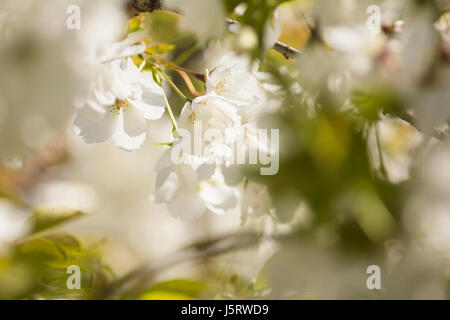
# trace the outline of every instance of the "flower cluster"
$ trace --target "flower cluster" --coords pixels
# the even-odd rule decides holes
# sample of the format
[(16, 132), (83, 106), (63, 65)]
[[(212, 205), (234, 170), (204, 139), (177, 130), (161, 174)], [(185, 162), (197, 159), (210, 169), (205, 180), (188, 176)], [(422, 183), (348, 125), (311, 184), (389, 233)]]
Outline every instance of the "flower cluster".
[[(253, 203), (248, 199), (242, 200), (245, 195), (249, 195), (243, 182), (235, 186), (227, 185), (221, 168), (233, 164), (235, 142), (241, 142), (240, 152), (246, 153), (251, 148), (266, 148), (257, 134), (256, 120), (269, 102), (269, 94), (279, 90), (273, 85), (268, 92), (267, 85), (263, 80), (268, 76), (257, 70), (258, 66), (251, 63), (249, 58), (230, 53), (222, 57), (215, 69), (206, 70), (205, 83), (205, 94), (185, 103), (177, 122), (173, 119), (175, 140), (171, 143), (172, 147), (164, 153), (156, 166), (157, 176), (156, 189), (153, 197), (156, 202), (168, 203), (168, 207), (173, 215), (185, 218), (195, 218), (207, 211), (219, 214), (238, 208), (242, 203)], [(162, 117), (168, 104), (163, 88), (155, 80), (155, 75), (150, 71), (143, 71), (146, 60), (138, 67), (130, 57), (142, 54), (146, 51), (145, 41), (133, 41), (129, 39), (96, 50), (94, 62), (99, 66), (97, 80), (93, 83), (90, 96), (80, 107), (74, 121), (75, 131), (87, 143), (99, 143), (111, 138), (117, 147), (129, 151), (138, 149), (146, 139), (147, 120), (156, 120)], [(195, 144), (200, 143), (200, 153), (195, 147), (193, 151), (183, 149), (174, 157), (179, 147), (192, 143), (192, 137)], [(247, 208), (246, 212), (254, 212), (258, 211)], [(191, 203), (188, 210), (185, 203)], [(199, 125), (202, 129), (196, 130)]]
[[(252, 202), (247, 197), (246, 186), (242, 188), (243, 182), (236, 186), (229, 186), (225, 181), (221, 168), (233, 164), (236, 139), (241, 142), (241, 151), (247, 152), (251, 147), (264, 148), (264, 143), (250, 142), (259, 138), (255, 133), (256, 121), (268, 100), (267, 93), (258, 77), (264, 76), (256, 70), (256, 66), (252, 67), (248, 59), (231, 53), (224, 56), (213, 70), (206, 72), (206, 94), (196, 98), (191, 102), (187, 102), (183, 108), (178, 122), (181, 138), (173, 149), (168, 151), (161, 159), (157, 167), (158, 173), (156, 187), (156, 200), (162, 202), (169, 202), (169, 209), (175, 216), (183, 212), (184, 217), (197, 217), (207, 210), (217, 214), (221, 214), (240, 206), (242, 211), (242, 203)], [(186, 202), (198, 204), (191, 207), (193, 213), (187, 213), (183, 206)], [(177, 147), (187, 143), (188, 147), (176, 153)], [(194, 141), (193, 151), (189, 146)], [(195, 144), (200, 144), (198, 150)], [(171, 156), (169, 160), (169, 151)]]
[(132, 45), (128, 39), (99, 50), (98, 60), (100, 64), (100, 68), (97, 80), (93, 85), (91, 96), (78, 112), (74, 122), (77, 133), (83, 138), (86, 143), (96, 143), (105, 141), (109, 138), (113, 139), (117, 147), (130, 151), (139, 148), (146, 138), (146, 120), (155, 120), (161, 118), (165, 110), (165, 96), (163, 90), (154, 80), (151, 72), (141, 72), (129, 56), (141, 53), (146, 49), (144, 45)]

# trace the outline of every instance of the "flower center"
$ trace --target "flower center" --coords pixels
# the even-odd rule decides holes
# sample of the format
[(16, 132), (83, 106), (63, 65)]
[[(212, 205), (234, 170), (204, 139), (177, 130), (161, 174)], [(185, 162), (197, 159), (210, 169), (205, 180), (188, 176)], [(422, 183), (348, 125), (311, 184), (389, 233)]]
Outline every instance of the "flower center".
[(221, 96), (225, 94), (230, 93), (230, 89), (231, 85), (230, 81), (226, 81), (228, 80), (228, 77), (225, 77), (224, 79), (217, 83), (215, 87), (217, 94)]
[(115, 115), (118, 115), (122, 109), (123, 112), (126, 112), (127, 108), (130, 106), (128, 102), (126, 101), (117, 99), (115, 104), (110, 106), (110, 110), (109, 111)]

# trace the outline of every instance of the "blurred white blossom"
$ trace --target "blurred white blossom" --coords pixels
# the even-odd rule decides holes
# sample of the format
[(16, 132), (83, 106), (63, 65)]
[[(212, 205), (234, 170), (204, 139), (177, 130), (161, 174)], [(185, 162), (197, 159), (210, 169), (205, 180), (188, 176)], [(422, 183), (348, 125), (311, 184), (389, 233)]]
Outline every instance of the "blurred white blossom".
[(415, 191), (408, 199), (404, 214), (404, 225), (414, 244), (423, 250), (423, 253), (433, 253), (438, 262), (441, 258), (448, 259), (450, 256), (450, 244), (449, 246), (450, 235), (450, 151), (448, 142), (439, 142), (435, 141), (430, 147), (430, 153), (425, 159), (421, 173), (420, 184), (417, 184)]
[(121, 5), (107, 0), (92, 1), (82, 0), (75, 2), (81, 8), (82, 24), (80, 30), (69, 30), (66, 26), (66, 22), (69, 17), (66, 8), (74, 3), (68, 0), (58, 1), (41, 0), (19, 1), (3, 0), (0, 4), (1, 19), (0, 48), (0, 141), (2, 147), (0, 151), (0, 162), (9, 162), (13, 159), (23, 160), (28, 153), (47, 146), (57, 133), (66, 126), (72, 116), (74, 101), (83, 96), (87, 90), (92, 76), (97, 72), (85, 63), (89, 52), (106, 41), (118, 40), (122, 32), (125, 18)]
[(165, 7), (178, 10), (183, 14), (181, 26), (186, 30), (193, 32), (202, 39), (221, 36), (225, 30), (225, 9), (221, 0), (165, 0)]
[(2, 246), (17, 240), (27, 232), (29, 227), (27, 221), (29, 214), (28, 212), (4, 200), (0, 201), (0, 252), (3, 250)]
[(242, 214), (241, 218), (244, 223), (248, 219), (255, 218), (273, 213), (274, 213), (272, 202), (267, 186), (250, 181), (243, 181), (240, 187), (240, 207)]
[(399, 118), (385, 117), (374, 123), (369, 129), (367, 140), (369, 158), (373, 167), (377, 170), (385, 171), (386, 176), (389, 181), (393, 183), (399, 183), (410, 179), (410, 170), (414, 162), (414, 155), (423, 139), (422, 134), (417, 129), (407, 122)]

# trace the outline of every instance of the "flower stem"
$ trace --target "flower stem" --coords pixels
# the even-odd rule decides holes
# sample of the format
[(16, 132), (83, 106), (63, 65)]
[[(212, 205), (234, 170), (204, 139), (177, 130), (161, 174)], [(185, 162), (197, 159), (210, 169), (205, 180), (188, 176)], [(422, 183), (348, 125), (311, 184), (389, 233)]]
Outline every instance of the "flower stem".
[(172, 123), (173, 127), (175, 131), (178, 130), (177, 122), (176, 121), (172, 110), (168, 101), (167, 97), (164, 94), (164, 98), (166, 103), (166, 109), (168, 113)]
[(186, 101), (190, 101), (181, 91), (165, 73), (165, 72), (160, 69), (160, 68), (157, 68), (158, 72), (162, 75), (171, 86), (174, 90), (180, 97)]

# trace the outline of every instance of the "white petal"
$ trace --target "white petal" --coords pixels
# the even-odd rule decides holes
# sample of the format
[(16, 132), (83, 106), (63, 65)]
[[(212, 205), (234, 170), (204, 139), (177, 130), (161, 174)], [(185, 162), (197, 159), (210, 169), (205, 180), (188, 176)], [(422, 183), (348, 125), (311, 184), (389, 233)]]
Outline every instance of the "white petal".
[(174, 169), (179, 179), (180, 183), (180, 187), (187, 191), (194, 193), (196, 190), (198, 180), (197, 177), (197, 173), (193, 167), (189, 164), (181, 164), (175, 166)]
[(158, 171), (155, 184), (155, 189), (158, 190), (160, 189), (167, 180), (169, 177), (169, 176), (173, 171), (171, 167), (165, 167)]
[(150, 105), (141, 101), (135, 100), (128, 100), (132, 105), (143, 113), (143, 117), (145, 117), (145, 119), (152, 120), (156, 120), (161, 118), (165, 111), (165, 107), (157, 106)]
[(132, 95), (134, 88), (133, 84), (137, 82), (136, 80), (139, 75), (138, 69), (133, 65), (136, 69), (133, 69), (128, 60), (115, 60), (105, 65), (108, 69), (108, 82), (110, 82), (109, 86), (112, 93), (120, 100), (125, 100)]
[(112, 93), (120, 100), (125, 100), (131, 95), (133, 91), (133, 86), (129, 83), (121, 80), (120, 74), (112, 74), (111, 77), (112, 84), (111, 89)]
[(267, 50), (273, 47), (280, 36), (281, 35), (282, 27), (281, 23), (280, 14), (278, 10), (274, 10), (273, 17), (273, 19), (270, 19), (266, 20), (264, 36), (263, 41), (265, 50)]
[(3, 242), (12, 242), (16, 240), (25, 235), (30, 228), (30, 224), (28, 219), (30, 214), (23, 210), (3, 200), (4, 201), (0, 201), (0, 245)]
[[(173, 149), (173, 147), (168, 149), (167, 149), (161, 156), (158, 160), (155, 166), (155, 171), (159, 171), (166, 167), (172, 166), (171, 155), (171, 153)], [(173, 146), (181, 141), (178, 140), (175, 140), (173, 143)]]
[(129, 106), (120, 112), (123, 116), (123, 126), (125, 133), (132, 137), (140, 135), (145, 132), (147, 127), (143, 112), (139, 109), (132, 106)]
[(158, 88), (161, 90), (158, 92), (163, 93), (162, 89), (154, 80), (152, 72), (144, 71), (145, 72), (140, 72), (140, 74), (139, 83), (145, 87), (146, 88), (152, 89), (153, 88)]
[(89, 99), (87, 102), (88, 107), (90, 107), (94, 111), (100, 114), (104, 114), (107, 111), (105, 106), (101, 104), (95, 99)]
[(197, 169), (197, 176), (199, 180), (203, 180), (210, 179), (211, 177), (214, 173), (216, 168), (216, 164), (214, 163), (209, 163), (208, 162), (201, 164)]
[(265, 185), (255, 183), (250, 181), (241, 191), (242, 192), (241, 205), (242, 213), (244, 217), (251, 215), (255, 217), (270, 213), (272, 209), (272, 201), (269, 193)]
[(137, 66), (136, 66), (131, 58), (127, 58), (126, 60), (122, 60), (121, 68), (122, 72), (122, 76), (126, 81), (127, 82), (131, 84), (136, 84), (140, 82), (140, 79), (142, 75)]
[(178, 121), (178, 124), (180, 128), (184, 128), (185, 129), (190, 130), (192, 126), (192, 123), (189, 117), (192, 111), (192, 106), (190, 102), (186, 102), (184, 106), (181, 111)]
[(89, 107), (86, 107), (79, 110), (74, 120), (74, 124), (77, 134), (81, 136), (86, 143), (97, 143), (102, 142), (108, 139), (112, 134), (115, 124), (114, 117), (112, 113), (108, 112), (101, 114), (95, 111)]
[(114, 104), (116, 100), (115, 96), (110, 92), (106, 92), (102, 90), (94, 90), (94, 93), (95, 97), (100, 104), (105, 106), (109, 106), (114, 105)]
[(126, 40), (109, 45), (109, 53), (110, 59), (114, 59), (134, 56), (144, 52), (146, 48), (145, 42), (137, 45), (133, 45), (133, 41), (132, 41), (128, 39), (124, 39)]
[[(127, 151), (131, 151), (139, 148), (142, 144), (146, 138), (146, 134), (145, 130), (141, 133), (135, 136), (130, 136), (125, 130), (125, 121), (124, 112), (120, 112), (118, 116), (118, 120), (113, 135), (113, 139), (117, 147)], [(126, 122), (127, 122), (126, 126), (129, 127), (133, 123), (132, 118), (128, 118)], [(139, 131), (142, 131), (142, 127), (141, 130), (134, 131), (135, 134)]]
[(229, 210), (233, 209), (237, 206), (239, 194), (237, 189), (226, 185), (220, 172), (216, 170), (216, 173), (212, 179), (203, 181), (199, 183), (199, 194), (200, 198), (204, 201), (207, 208), (214, 213), (218, 214), (222, 214)]
[[(178, 178), (175, 173), (171, 172), (170, 171), (166, 178), (165, 175), (170, 169), (165, 167), (166, 171), (164, 172), (158, 172), (157, 182), (155, 187), (155, 191), (152, 196), (154, 201), (158, 203), (166, 203), (172, 200), (179, 186), (179, 182)], [(159, 186), (158, 180), (164, 181)]]
[(178, 189), (173, 198), (168, 204), (168, 208), (171, 214), (175, 217), (180, 218), (184, 220), (191, 220), (196, 219), (203, 215), (206, 209), (204, 204), (202, 200), (198, 196), (195, 192), (185, 192), (181, 189)]
[(155, 83), (155, 85), (151, 87), (145, 87), (144, 91), (143, 92), (143, 101), (148, 104), (153, 106), (164, 107), (166, 106), (165, 94), (162, 88)]

